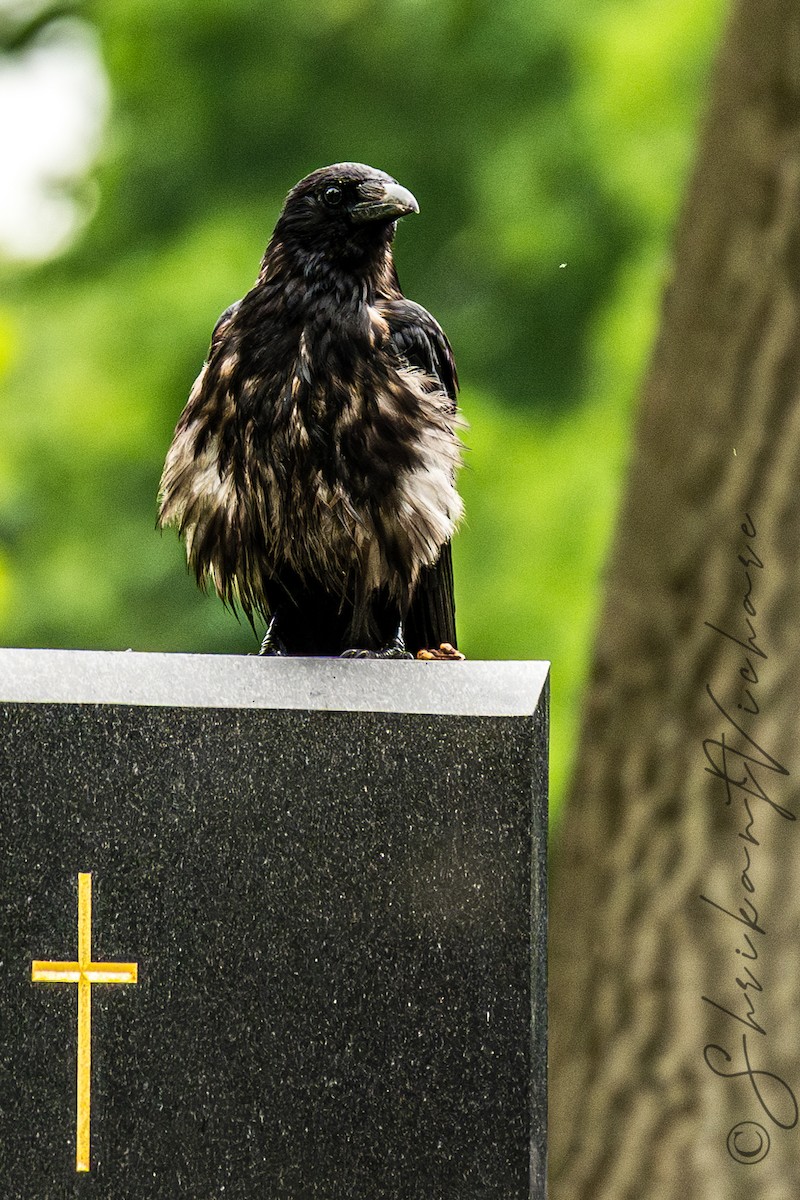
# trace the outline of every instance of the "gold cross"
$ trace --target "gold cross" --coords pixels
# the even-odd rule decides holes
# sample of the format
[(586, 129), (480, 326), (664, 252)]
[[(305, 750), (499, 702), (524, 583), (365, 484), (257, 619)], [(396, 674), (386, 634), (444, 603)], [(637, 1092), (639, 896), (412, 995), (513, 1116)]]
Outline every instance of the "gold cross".
[(32, 965), (32, 981), (52, 983), (76, 983), (78, 987), (77, 1107), (76, 1171), (90, 1171), (91, 1029), (91, 984), (109, 983), (120, 984), (137, 983), (138, 963), (98, 963), (91, 960), (92, 900), (91, 873), (79, 873), (78, 878), (78, 962), (34, 961)]

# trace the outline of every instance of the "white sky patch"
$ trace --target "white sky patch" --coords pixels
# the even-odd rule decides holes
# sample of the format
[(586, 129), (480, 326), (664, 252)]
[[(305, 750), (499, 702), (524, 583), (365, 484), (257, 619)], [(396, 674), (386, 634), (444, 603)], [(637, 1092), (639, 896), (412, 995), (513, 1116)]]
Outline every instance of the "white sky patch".
[(64, 186), (81, 179), (97, 156), (109, 109), (109, 86), (94, 33), (86, 24), (73, 20), (57, 22), (22, 54), (0, 59), (0, 256), (31, 261), (46, 258), (65, 248), (82, 223), (85, 213), (64, 190)]

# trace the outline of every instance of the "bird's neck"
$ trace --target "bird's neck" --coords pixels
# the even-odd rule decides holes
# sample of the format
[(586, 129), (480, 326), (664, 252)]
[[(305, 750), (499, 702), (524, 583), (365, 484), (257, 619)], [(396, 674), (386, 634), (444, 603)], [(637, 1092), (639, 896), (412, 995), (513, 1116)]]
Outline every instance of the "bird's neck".
[(391, 297), (399, 295), (390, 243), (380, 243), (349, 254), (344, 253), (333, 258), (326, 250), (298, 247), (277, 241), (270, 244), (263, 260), (259, 281), (277, 296), (285, 296), (288, 304), (297, 309), (303, 308), (311, 312), (318, 312), (320, 308), (337, 310), (344, 318), (373, 303), (377, 297)]
[(312, 253), (304, 254), (298, 266), (303, 280), (304, 292), (309, 311), (313, 313), (325, 310), (340, 314), (343, 318), (356, 313), (371, 302), (374, 296), (374, 271), (365, 268), (366, 264), (354, 263), (344, 266), (331, 262), (325, 255)]

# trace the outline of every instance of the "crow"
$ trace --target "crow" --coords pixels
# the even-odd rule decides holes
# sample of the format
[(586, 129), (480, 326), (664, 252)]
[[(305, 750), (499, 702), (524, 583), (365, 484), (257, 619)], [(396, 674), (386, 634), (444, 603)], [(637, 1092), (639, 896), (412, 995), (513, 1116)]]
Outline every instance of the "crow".
[(177, 425), (165, 463), (159, 491), (159, 526), (174, 525), (185, 540), (187, 557), (201, 587), (211, 582), (226, 605), (269, 622), (261, 654), (378, 657), (464, 657), (457, 653), (451, 539), (463, 509), (454, 478), (461, 461), (456, 370), (449, 341), (431, 314), (402, 295), (391, 253), (398, 218), (420, 210), (414, 196), (386, 173), (358, 163), (340, 163), (313, 172), (292, 188), (285, 201), (252, 290), (222, 313), (213, 331), (209, 353)]

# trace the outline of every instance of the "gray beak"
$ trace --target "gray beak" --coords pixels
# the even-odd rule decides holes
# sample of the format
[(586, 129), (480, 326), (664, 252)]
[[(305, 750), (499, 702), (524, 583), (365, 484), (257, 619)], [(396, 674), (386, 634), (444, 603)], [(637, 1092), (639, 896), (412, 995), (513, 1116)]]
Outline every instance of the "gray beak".
[(364, 199), (351, 208), (352, 218), (358, 221), (385, 220), (393, 220), (408, 214), (419, 212), (419, 205), (411, 192), (394, 181), (388, 182), (379, 181), (373, 182), (367, 181), (359, 186), (359, 193)]

